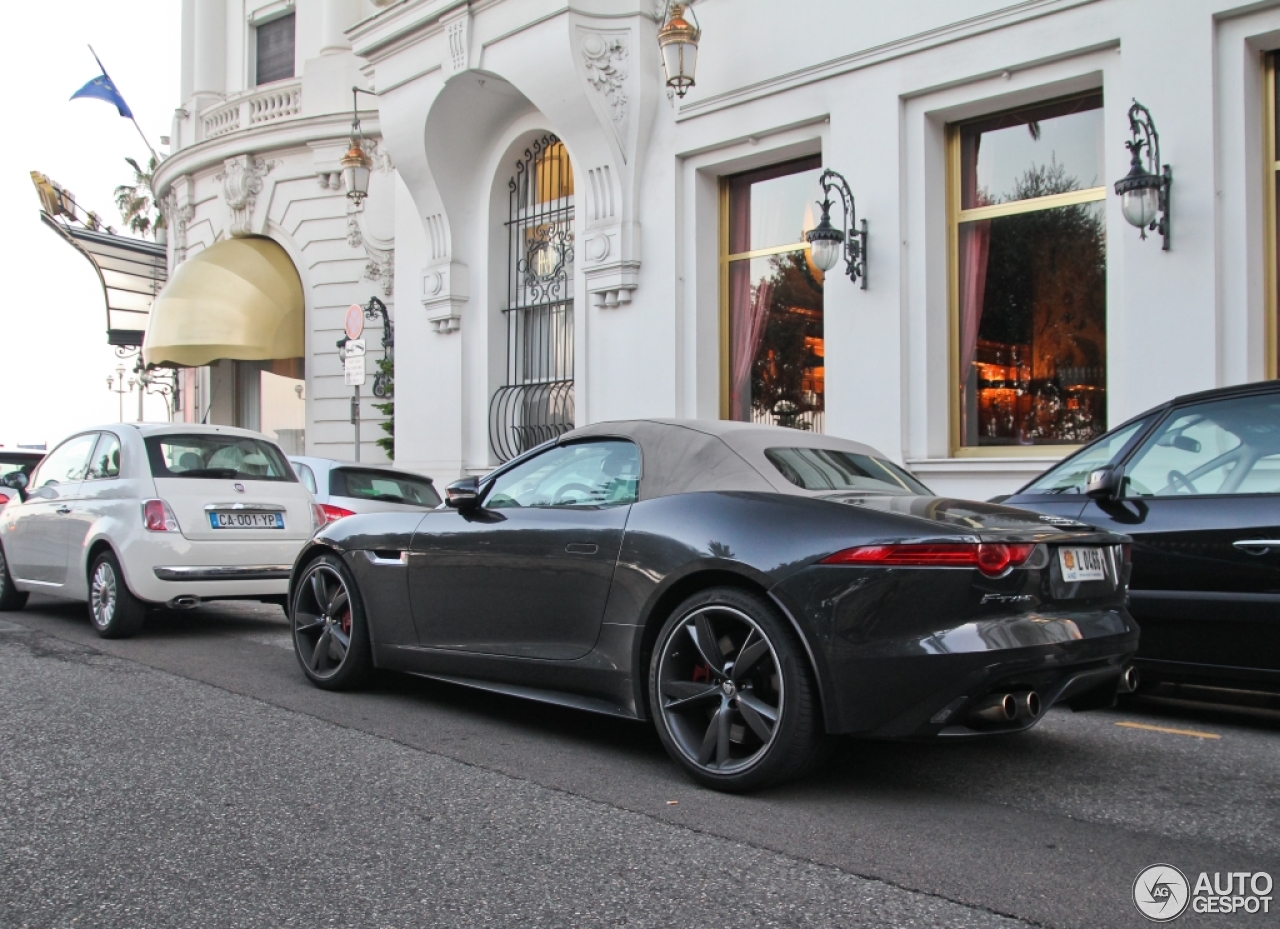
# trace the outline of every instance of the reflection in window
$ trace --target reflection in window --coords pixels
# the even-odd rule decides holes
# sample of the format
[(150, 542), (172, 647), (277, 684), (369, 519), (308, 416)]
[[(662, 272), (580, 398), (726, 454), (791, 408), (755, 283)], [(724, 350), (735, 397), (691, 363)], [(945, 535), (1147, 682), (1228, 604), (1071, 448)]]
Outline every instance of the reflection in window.
[(822, 432), (825, 406), (825, 381), (823, 307), (823, 273), (811, 261), (803, 233), (816, 225), (816, 199), (821, 166), (819, 158), (807, 158), (726, 179), (728, 226), (724, 232), (727, 270), (727, 419), (768, 423)]
[(1080, 444), (1106, 431), (1106, 339), (1104, 187), (1099, 186), (1102, 160), (1101, 95), (1093, 95), (1004, 114), (956, 127), (958, 170), (956, 254), (960, 410), (959, 439), (962, 446)]
[(640, 456), (636, 445), (626, 441), (597, 441), (550, 448), (497, 477), (492, 488), (485, 497), (484, 506), (490, 509), (561, 506), (610, 506), (630, 504), (637, 500), (640, 476)]
[(1064, 461), (1024, 488), (1020, 493), (1057, 494), (1073, 494), (1084, 493), (1090, 474), (1095, 470), (1113, 463), (1136, 436), (1149, 423), (1150, 419), (1139, 421), (1097, 441)]
[(765, 450), (765, 456), (790, 483), (807, 490), (856, 491), (905, 495), (931, 495), (930, 491), (909, 474), (890, 462), (870, 456), (835, 450), (808, 448), (771, 448)]

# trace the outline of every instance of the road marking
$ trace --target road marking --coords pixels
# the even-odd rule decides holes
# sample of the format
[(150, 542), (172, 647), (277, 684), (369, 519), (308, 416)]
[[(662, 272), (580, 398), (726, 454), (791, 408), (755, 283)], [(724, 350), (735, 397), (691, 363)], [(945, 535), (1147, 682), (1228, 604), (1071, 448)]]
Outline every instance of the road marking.
[(1133, 722), (1116, 722), (1115, 726), (1129, 728), (1207, 739), (1220, 739), (1221, 735), (1213, 733), (1156, 726)]

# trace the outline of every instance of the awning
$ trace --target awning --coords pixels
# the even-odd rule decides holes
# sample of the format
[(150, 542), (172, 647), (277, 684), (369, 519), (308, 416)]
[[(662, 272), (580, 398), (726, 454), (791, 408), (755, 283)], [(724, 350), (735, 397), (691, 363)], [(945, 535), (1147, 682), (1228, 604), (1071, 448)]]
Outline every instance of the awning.
[(37, 172), (32, 173), (42, 204), (41, 220), (93, 263), (102, 284), (107, 305), (108, 343), (117, 346), (140, 346), (147, 325), (148, 313), (155, 297), (167, 279), (166, 250), (163, 245), (118, 234), (102, 226), (96, 215), (79, 210), (71, 194)]
[(294, 358), (304, 356), (304, 300), (301, 281), (287, 253), (269, 238), (233, 238), (214, 244), (180, 264), (152, 306), (143, 349), (145, 364), (205, 365), (219, 359), (258, 360)]

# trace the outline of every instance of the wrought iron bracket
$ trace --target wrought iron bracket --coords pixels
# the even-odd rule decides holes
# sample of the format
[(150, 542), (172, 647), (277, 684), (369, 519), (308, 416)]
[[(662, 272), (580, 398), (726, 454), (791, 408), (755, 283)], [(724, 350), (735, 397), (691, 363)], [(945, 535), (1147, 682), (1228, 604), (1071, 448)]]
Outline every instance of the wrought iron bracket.
[(866, 258), (868, 239), (868, 224), (865, 218), (857, 222), (854, 197), (848, 184), (844, 177), (832, 169), (825, 169), (819, 180), (825, 198), (821, 204), (824, 217), (829, 217), (832, 203), (831, 192), (836, 191), (843, 205), (846, 229), (844, 235), (843, 250), (847, 275), (854, 281), (860, 281), (860, 289), (868, 289)]
[[(366, 319), (373, 320), (381, 319), (382, 329), (381, 343), (384, 360), (394, 360), (394, 329), (386, 304), (374, 295), (363, 309)], [(372, 389), (374, 396), (380, 399), (386, 399), (392, 394), (392, 377), (380, 369), (375, 375)]]
[[(1158, 178), (1158, 216), (1149, 226), (1141, 230), (1141, 238), (1145, 240), (1147, 231), (1155, 231), (1163, 237), (1162, 250), (1169, 251), (1171, 242), (1170, 196), (1172, 181), (1171, 167), (1167, 164), (1161, 164), (1158, 134), (1149, 109), (1134, 99), (1128, 113), (1132, 139), (1124, 144), (1131, 154), (1132, 166), (1141, 168), (1143, 147), (1147, 149), (1147, 159), (1150, 169), (1145, 174)], [(1122, 194), (1126, 185), (1135, 186), (1132, 172), (1129, 176), (1116, 183), (1117, 194)]]

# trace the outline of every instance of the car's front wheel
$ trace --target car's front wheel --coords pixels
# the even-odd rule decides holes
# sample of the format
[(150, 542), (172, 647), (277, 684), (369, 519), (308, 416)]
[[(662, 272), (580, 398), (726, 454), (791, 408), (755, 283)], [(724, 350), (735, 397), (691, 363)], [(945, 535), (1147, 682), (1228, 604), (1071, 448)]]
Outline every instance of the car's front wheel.
[(14, 585), (4, 551), (0, 547), (0, 611), (14, 611), (21, 610), (25, 605), (28, 599), (28, 593), (18, 590)]
[(142, 628), (147, 605), (129, 591), (115, 556), (109, 552), (104, 552), (96, 557), (90, 569), (88, 606), (91, 623), (98, 634), (104, 638), (121, 638), (133, 636)]
[(372, 670), (372, 659), (365, 612), (353, 578), (345, 564), (335, 555), (323, 554), (308, 563), (297, 582), (289, 612), (296, 655), (307, 677), (319, 687), (332, 690), (354, 689), (366, 682)]
[(651, 708), (660, 738), (671, 755), (698, 781), (717, 790), (738, 791), (757, 789), (800, 776), (820, 761), (826, 741), (812, 675), (798, 639), (774, 606), (756, 594), (731, 588), (715, 588), (690, 597), (675, 610), (660, 631), (651, 662), (649, 688)]

